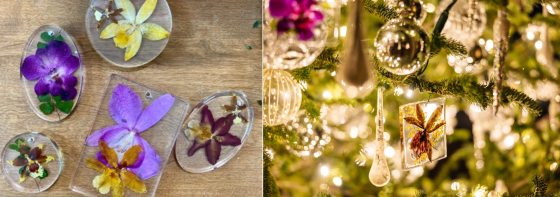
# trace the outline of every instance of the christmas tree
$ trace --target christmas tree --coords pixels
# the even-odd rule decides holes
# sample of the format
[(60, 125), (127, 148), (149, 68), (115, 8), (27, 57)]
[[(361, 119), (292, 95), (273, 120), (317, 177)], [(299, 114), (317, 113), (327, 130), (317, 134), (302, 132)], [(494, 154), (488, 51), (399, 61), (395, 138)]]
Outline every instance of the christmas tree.
[(558, 166), (560, 159), (560, 97), (558, 72), (560, 53), (552, 49), (560, 45), (560, 5), (559, 1), (535, 0), (386, 0), (312, 1), (266, 0), (264, 26), (264, 97), (263, 101), (264, 123), (264, 180), (265, 196), (467, 196), (560, 195), (560, 177)]

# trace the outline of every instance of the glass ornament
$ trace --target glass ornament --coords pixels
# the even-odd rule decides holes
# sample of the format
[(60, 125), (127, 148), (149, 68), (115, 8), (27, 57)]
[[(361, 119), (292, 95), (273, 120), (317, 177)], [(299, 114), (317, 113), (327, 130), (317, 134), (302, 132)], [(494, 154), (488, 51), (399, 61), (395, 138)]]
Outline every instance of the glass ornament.
[(374, 78), (373, 69), (370, 65), (369, 54), (364, 46), (362, 26), (361, 22), (362, 2), (361, 0), (357, 0), (354, 2), (350, 2), (349, 5), (351, 12), (349, 19), (349, 25), (348, 29), (347, 40), (345, 43), (344, 56), (342, 62), (337, 71), (336, 79), (343, 89), (348, 97), (353, 98), (357, 97), (362, 98), (370, 94), (374, 87)]
[[(195, 173), (202, 173), (214, 170), (224, 165), (236, 156), (249, 136), (252, 130), (254, 115), (253, 109), (245, 93), (238, 91), (225, 91), (214, 94), (203, 99), (200, 103), (193, 107), (186, 120), (184, 121), (182, 130), (177, 139), (175, 145), (175, 157), (180, 167), (188, 172)], [(206, 113), (211, 113), (215, 123), (221, 118), (227, 119), (228, 116), (232, 116), (229, 130), (226, 135), (237, 140), (237, 144), (220, 145), (218, 157), (215, 164), (209, 163), (208, 158), (205, 154), (207, 147), (201, 148), (195, 151), (191, 150), (196, 140), (200, 140), (201, 133), (197, 133), (201, 127), (202, 112), (204, 107), (208, 107)], [(215, 135), (212, 140), (225, 138), (219, 135)], [(193, 151), (191, 155), (189, 157), (189, 151)]]
[(405, 169), (410, 169), (427, 163), (445, 158), (447, 155), (445, 110), (445, 99), (441, 98), (432, 100), (413, 103), (400, 106), (399, 110), (400, 132), (401, 137), (402, 167)]
[(385, 186), (390, 180), (391, 176), (388, 166), (387, 161), (384, 150), (385, 146), (384, 135), (384, 125), (383, 121), (384, 117), (383, 112), (383, 96), (384, 88), (379, 86), (377, 94), (377, 104), (376, 129), (376, 146), (375, 153), (373, 157), (373, 162), (368, 176), (370, 181), (374, 186), (379, 187)]
[(421, 27), (417, 25), (413, 19), (405, 17), (400, 17), (402, 18), (393, 19), (389, 21), (381, 28), (377, 34), (374, 45), (376, 52), (376, 56), (383, 68), (392, 73), (399, 75), (408, 75), (418, 71), (421, 67), (427, 63), (430, 54), (429, 41), (428, 35), (426, 33)]
[(47, 190), (56, 182), (60, 175), (64, 166), (63, 155), (56, 142), (44, 134), (37, 132), (26, 132), (18, 135), (9, 140), (2, 152), (2, 157), (1, 161), (4, 176), (7, 182), (17, 191), (27, 193), (38, 193)]
[[(51, 122), (58, 122), (68, 117), (75, 109), (79, 101), (85, 82), (85, 67), (82, 63), (78, 46), (71, 35), (56, 25), (46, 25), (38, 28), (30, 37), (24, 49), (21, 61), (21, 78), (24, 90), (27, 98), (27, 102), (35, 114), (42, 119)], [(42, 62), (32, 61), (38, 57), (47, 59), (51, 62), (57, 61), (56, 65)], [(47, 85), (47, 93), (39, 89), (40, 83)], [(37, 68), (44, 68), (48, 66), (51, 70), (47, 72)], [(53, 86), (58, 86), (60, 91), (55, 92)], [(71, 88), (65, 86), (70, 84), (75, 84)], [(66, 72), (72, 67), (73, 73)], [(69, 48), (69, 52), (64, 53), (65, 48)], [(38, 50), (47, 50), (45, 54)], [(54, 42), (60, 42), (65, 44), (57, 44)], [(77, 68), (74, 66), (78, 64)]]
[(385, 2), (389, 7), (397, 10), (398, 11), (405, 10), (411, 14), (413, 18), (417, 23), (419, 26), (423, 23), (427, 16), (427, 12), (424, 6), (424, 5), (423, 1), (419, 0), (411, 0), (403, 2), (404, 1), (398, 0), (386, 0)]
[[(487, 19), (486, 16), (485, 6), (477, 0), (460, 0), (453, 6), (449, 13), (447, 21), (442, 32), (443, 34), (460, 42), (468, 49), (474, 46), (475, 42), (482, 34), (486, 26)], [(439, 16), (452, 1), (453, 0), (444, 0), (440, 2), (437, 11)]]
[(294, 118), (299, 110), (302, 100), (302, 93), (299, 84), (293, 78), (289, 72), (283, 70), (269, 69), (264, 69), (263, 74), (263, 123), (268, 126), (284, 124)]
[(295, 132), (299, 136), (297, 144), (302, 149), (293, 149), (289, 146), (286, 147), (295, 154), (303, 157), (312, 156), (316, 158), (321, 156), (325, 146), (330, 143), (331, 139), (331, 130), (325, 128), (326, 124), (326, 121), (322, 121), (319, 119), (313, 119), (308, 117), (305, 110), (300, 110), (298, 113), (297, 118), (287, 123), (287, 129)]
[(290, 32), (278, 33), (275, 26), (279, 21), (271, 16), (269, 9), (270, 0), (265, 0), (263, 6), (264, 15), (263, 28), (263, 62), (264, 68), (271, 69), (294, 69), (309, 66), (323, 50), (327, 42), (328, 37), (333, 28), (334, 5), (329, 4), (327, 0), (318, 0), (316, 5), (312, 8), (319, 10), (323, 15), (323, 19), (318, 26), (313, 29), (313, 37), (308, 40), (301, 40), (296, 32)]

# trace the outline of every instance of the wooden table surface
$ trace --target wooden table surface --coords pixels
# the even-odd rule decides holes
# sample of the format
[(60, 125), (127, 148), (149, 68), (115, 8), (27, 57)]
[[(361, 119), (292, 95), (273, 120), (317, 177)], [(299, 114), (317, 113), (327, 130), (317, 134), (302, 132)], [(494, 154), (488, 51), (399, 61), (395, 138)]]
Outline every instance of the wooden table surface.
[[(155, 196), (262, 196), (262, 123), (261, 108), (256, 101), (261, 99), (261, 28), (253, 28), (253, 23), (261, 18), (261, 0), (222, 0), (218, 1), (198, 0), (169, 0), (173, 16), (173, 29), (169, 43), (161, 55), (145, 67), (139, 69), (127, 70), (120, 69), (104, 61), (93, 49), (85, 33), (84, 18), (90, 0), (9, 0), (0, 2), (0, 65), (0, 147), (17, 134), (29, 131), (40, 131), (50, 136), (61, 146), (65, 161), (63, 172), (54, 186), (37, 196), (79, 196), (69, 189), (70, 179), (76, 169), (78, 159), (83, 147), (83, 141), (89, 133), (111, 73), (116, 73), (154, 88), (173, 93), (178, 97), (190, 100), (193, 105), (206, 96), (219, 91), (233, 89), (246, 91), (255, 109), (255, 124), (251, 135), (237, 156), (224, 166), (210, 173), (192, 174), (182, 171), (172, 156), (169, 160)], [(86, 84), (78, 105), (73, 114), (61, 123), (49, 123), (36, 116), (26, 102), (20, 79), (19, 68), (22, 51), (31, 33), (43, 24), (57, 24), (73, 35), (81, 49), (82, 60), (86, 68)], [(16, 193), (2, 176), (0, 180), (0, 196), (36, 196)]]

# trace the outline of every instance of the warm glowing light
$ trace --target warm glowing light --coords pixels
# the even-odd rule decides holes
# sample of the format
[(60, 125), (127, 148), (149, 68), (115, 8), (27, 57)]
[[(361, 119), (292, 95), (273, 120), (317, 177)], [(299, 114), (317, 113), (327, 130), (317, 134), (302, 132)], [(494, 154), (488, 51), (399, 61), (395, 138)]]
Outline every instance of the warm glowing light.
[(460, 183), (456, 181), (452, 183), (451, 186), (451, 190), (456, 191), (458, 191), (460, 188)]
[(485, 45), (485, 49), (488, 51), (492, 50), (494, 46), (494, 44), (492, 40), (488, 40)]
[(334, 177), (332, 180), (334, 185), (339, 186), (343, 185), (342, 184), (342, 178), (338, 176)]
[(332, 95), (330, 91), (326, 90), (322, 93), (323, 98), (326, 99), (331, 99), (332, 97)]
[(485, 44), (485, 40), (482, 38), (481, 37), (478, 41), (478, 44), (481, 45), (481, 46)]
[(413, 90), (412, 89), (408, 89), (406, 92), (406, 95), (404, 95), (408, 98), (412, 98), (414, 94)]
[(556, 170), (558, 167), (558, 163), (557, 162), (553, 162), (550, 166), (549, 169), (552, 171), (556, 171)]
[(350, 133), (349, 134), (351, 138), (356, 138), (358, 136), (359, 132), (359, 131), (358, 127), (353, 127), (350, 129)]
[(394, 90), (394, 94), (397, 96), (401, 96), (404, 92), (403, 88), (399, 86), (397, 86)]
[(339, 32), (339, 36), (342, 37), (346, 37), (347, 30), (347, 26), (341, 26)]
[(330, 172), (330, 168), (328, 166), (324, 165), (320, 167), (320, 174), (325, 177), (329, 175)]
[(384, 153), (386, 157), (393, 158), (391, 157), (395, 156), (396, 152), (395, 149), (390, 146), (386, 146), (388, 147), (385, 147)]
[(539, 40), (540, 41), (536, 41), (535, 44), (534, 43), (536, 49), (539, 50), (543, 48), (543, 42)]
[(389, 141), (390, 139), (390, 134), (388, 132), (384, 132), (383, 134), (383, 138), (385, 141)]
[(530, 40), (530, 41), (535, 39), (535, 35), (534, 32), (530, 31), (527, 31), (527, 35), (526, 35), (528, 40)]
[(425, 5), (425, 9), (427, 13), (433, 13), (435, 10), (435, 8), (434, 4), (430, 3), (428, 3)]

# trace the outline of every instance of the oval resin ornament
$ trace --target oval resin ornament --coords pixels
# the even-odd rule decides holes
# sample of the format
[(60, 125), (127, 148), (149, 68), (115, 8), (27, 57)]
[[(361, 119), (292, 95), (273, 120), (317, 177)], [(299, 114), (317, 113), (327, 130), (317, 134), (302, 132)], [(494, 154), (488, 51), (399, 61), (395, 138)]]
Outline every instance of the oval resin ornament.
[(176, 159), (181, 167), (186, 171), (193, 173), (202, 173), (214, 170), (224, 165), (237, 154), (248, 137), (252, 129), (254, 115), (253, 110), (245, 94), (239, 91), (224, 91), (226, 92), (217, 93), (205, 98), (197, 105), (193, 109), (183, 124), (182, 133), (176, 140), (175, 149), (175, 153)]
[(16, 136), (8, 141), (2, 152), (2, 165), (3, 173), (8, 183), (16, 190), (20, 192), (31, 193), (36, 193), (44, 191), (51, 187), (56, 181), (60, 175), (63, 167), (63, 156), (57, 144), (47, 136), (38, 132), (28, 132)]
[(20, 67), (20, 71), (23, 88), (26, 94), (28, 103), (36, 115), (45, 120), (51, 122), (55, 122), (60, 121), (68, 117), (75, 108), (79, 100), (85, 81), (85, 68), (82, 63), (78, 47), (72, 37), (61, 28), (55, 25), (40, 26), (31, 36), (24, 49)]
[(94, 49), (107, 61), (119, 67), (132, 68), (144, 65), (155, 59), (164, 49), (167, 45), (172, 27), (172, 13), (166, 0), (91, 0), (90, 6), (87, 10), (85, 20), (86, 31), (89, 39)]

